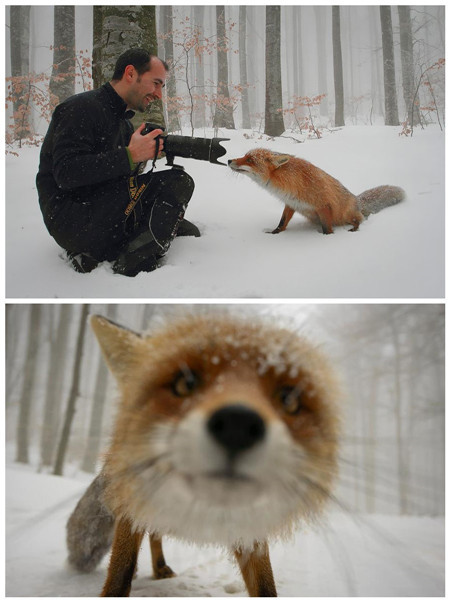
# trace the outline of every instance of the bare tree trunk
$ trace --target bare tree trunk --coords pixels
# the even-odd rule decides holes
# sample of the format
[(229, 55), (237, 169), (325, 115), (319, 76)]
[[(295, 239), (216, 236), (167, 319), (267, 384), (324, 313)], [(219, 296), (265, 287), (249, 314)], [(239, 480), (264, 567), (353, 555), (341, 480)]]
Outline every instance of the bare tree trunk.
[(76, 60), (75, 39), (75, 5), (62, 6), (56, 5), (54, 8), (54, 33), (53, 64), (52, 73), (50, 81), (50, 91), (57, 99), (58, 104), (75, 93), (75, 64)]
[(164, 41), (164, 37), (160, 34), (164, 34), (165, 28), (164, 24), (165, 16), (165, 12), (161, 9), (163, 9), (165, 5), (156, 5), (156, 21), (158, 25), (157, 28), (158, 33), (157, 38), (157, 55), (165, 61)]
[(379, 46), (379, 29), (378, 31), (379, 20), (375, 18), (379, 8), (375, 6), (370, 6), (368, 9), (370, 13), (370, 45), (374, 50), (371, 61), (371, 77), (372, 105), (370, 119), (370, 123), (372, 123), (372, 113), (373, 111), (378, 115), (382, 115), (384, 118), (384, 108), (382, 100), (382, 91), (380, 61), (381, 46)]
[(368, 389), (369, 395), (367, 406), (367, 426), (366, 430), (367, 436), (367, 440), (365, 452), (366, 494), (366, 511), (373, 514), (376, 510), (376, 482), (375, 478), (376, 462), (377, 432), (377, 409), (378, 389), (380, 373), (378, 368), (374, 368), (370, 380)]
[(140, 330), (145, 331), (148, 327), (153, 315), (154, 315), (155, 311), (155, 306), (152, 304), (147, 304), (143, 306), (143, 308), (142, 313), (140, 321)]
[(344, 115), (344, 96), (343, 73), (341, 41), (340, 24), (340, 6), (332, 6), (332, 28), (333, 50), (334, 81), (335, 93), (335, 127), (345, 126)]
[[(102, 356), (100, 356), (92, 402), (91, 415), (88, 438), (82, 465), (82, 470), (88, 472), (95, 473), (96, 465), (100, 452), (103, 418), (109, 374), (106, 364)], [(114, 321), (117, 314), (117, 305), (109, 305), (106, 314), (109, 319)]]
[(301, 5), (296, 5), (292, 7), (292, 18), (293, 30), (294, 46), (293, 50), (294, 62), (294, 94), (301, 96), (306, 96), (303, 72), (303, 51), (302, 28), (302, 24)]
[(15, 129), (15, 138), (19, 140), (26, 137), (30, 134), (30, 126), (31, 127), (28, 107), (30, 102), (29, 95), (29, 89), (20, 81), (22, 77), (28, 77), (30, 70), (30, 12), (31, 6), (12, 5), (10, 8), (10, 41), (11, 63), (11, 74), (13, 78), (17, 78), (17, 87), (13, 84), (13, 95), (14, 97), (13, 106)]
[(242, 129), (251, 129), (249, 102), (247, 69), (247, 47), (246, 43), (247, 39), (246, 27), (247, 23), (247, 6), (239, 6), (239, 54), (240, 76), (240, 83), (242, 87), (241, 95), (242, 113)]
[(176, 82), (176, 75), (173, 69), (174, 63), (173, 34), (173, 11), (171, 5), (162, 5), (161, 9), (163, 28), (162, 32), (163, 34), (164, 59), (168, 64), (170, 68), (168, 75), (166, 84), (167, 106), (168, 131), (173, 132), (181, 129), (181, 125), (179, 120), (177, 111), (173, 107), (173, 103), (177, 95)]
[(320, 104), (320, 114), (323, 116), (328, 116), (328, 96), (327, 73), (327, 55), (324, 41), (326, 38), (326, 9), (322, 6), (314, 6), (316, 25), (317, 55), (318, 59), (318, 94), (327, 94)]
[[(354, 23), (352, 23), (353, 13), (352, 7), (345, 7), (346, 19), (344, 19), (346, 26), (347, 36), (343, 36), (347, 46), (348, 58), (346, 62), (348, 66), (348, 72), (349, 76), (346, 81), (347, 87), (347, 93), (345, 96), (353, 102), (355, 95), (354, 75), (353, 54), (353, 29)], [(356, 112), (354, 117), (357, 117)]]
[[(204, 59), (197, 57), (195, 64), (195, 88), (194, 92), (197, 94), (196, 109), (194, 116), (194, 124), (196, 128), (206, 127), (206, 113), (205, 90), (205, 78)], [(205, 6), (194, 5), (194, 22), (195, 26), (199, 31), (203, 38), (204, 26), (204, 16)]]
[(103, 16), (103, 11), (104, 7), (101, 5), (95, 5), (93, 8), (93, 41), (92, 70), (93, 84), (94, 88), (99, 88), (104, 83), (102, 71), (102, 58)]
[(216, 6), (217, 26), (217, 51), (218, 73), (217, 93), (218, 101), (215, 111), (213, 122), (213, 128), (220, 128), (235, 129), (232, 103), (231, 105), (228, 83), (228, 75), (227, 42), (225, 26), (225, 6)]
[(255, 117), (260, 109), (258, 104), (260, 96), (256, 88), (257, 78), (256, 66), (257, 45), (254, 33), (255, 29), (255, 14), (256, 8), (253, 6), (247, 6), (246, 8), (248, 28), (247, 29), (247, 36), (248, 38), (246, 48), (247, 46), (247, 70), (248, 80), (253, 86), (248, 90), (249, 102), (249, 110), (253, 127), (255, 127)]
[(398, 486), (399, 510), (401, 515), (407, 514), (408, 510), (408, 504), (406, 492), (408, 477), (408, 467), (406, 462), (405, 445), (403, 438), (402, 415), (402, 404), (401, 369), (401, 356), (400, 343), (396, 324), (392, 324), (392, 333), (395, 352), (394, 365), (394, 389), (395, 401), (394, 399), (395, 415), (396, 449), (397, 455)]
[[(51, 335), (51, 345), (48, 366), (46, 395), (44, 406), (44, 416), (41, 434), (41, 466), (51, 466), (54, 460), (54, 454), (57, 436), (63, 390), (64, 374), (64, 368), (66, 356), (66, 349), (68, 341), (68, 333), (70, 325), (72, 312), (72, 305), (68, 304), (61, 304), (58, 322), (55, 336)], [(52, 304), (51, 309), (56, 308)]]
[(30, 50), (29, 46), (30, 38), (30, 6), (12, 5), (10, 8), (10, 26), (11, 32), (10, 39), (11, 61), (11, 72), (13, 77), (25, 75), (29, 74), (29, 56)]
[(411, 19), (409, 6), (398, 6), (398, 10), (400, 27), (400, 47), (402, 70), (403, 96), (409, 124), (414, 126), (420, 123), (420, 115), (418, 109), (418, 98), (416, 105), (413, 101), (414, 97), (414, 70), (413, 47), (413, 41)]
[(17, 381), (15, 374), (16, 357), (19, 340), (20, 329), (17, 326), (17, 321), (16, 314), (20, 306), (10, 304), (6, 304), (5, 309), (6, 318), (5, 323), (5, 352), (6, 356), (5, 361), (6, 366), (5, 379), (5, 390), (6, 404), (11, 403), (11, 397), (14, 386)]
[(391, 6), (380, 6), (380, 13), (382, 32), (383, 58), (384, 78), (385, 108), (385, 125), (399, 125), (397, 97), (395, 74), (394, 52), (391, 10)]
[(265, 117), (265, 127), (264, 134), (271, 136), (280, 136), (285, 130), (283, 116), (281, 109), (283, 108), (282, 99), (281, 58), (281, 6), (266, 6), (266, 50)]
[(71, 386), (68, 399), (65, 418), (63, 427), (58, 446), (53, 474), (60, 476), (63, 474), (64, 463), (70, 436), (71, 429), (76, 407), (76, 403), (79, 393), (79, 389), (81, 373), (81, 363), (83, 352), (84, 341), (86, 329), (86, 324), (89, 311), (89, 304), (82, 305), (76, 346), (74, 367)]
[(17, 427), (17, 437), (16, 462), (29, 463), (29, 441), (30, 417), (32, 404), (37, 362), (41, 313), (41, 306), (37, 304), (33, 304), (30, 308), (30, 313), (26, 356), (24, 368), (21, 395), (19, 402), (19, 415)]

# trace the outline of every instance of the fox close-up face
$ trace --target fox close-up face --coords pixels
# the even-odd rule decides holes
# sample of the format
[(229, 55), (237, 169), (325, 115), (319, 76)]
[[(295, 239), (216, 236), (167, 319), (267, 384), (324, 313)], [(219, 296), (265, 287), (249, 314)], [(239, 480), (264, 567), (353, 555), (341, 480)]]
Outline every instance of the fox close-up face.
[[(107, 507), (115, 517), (127, 521), (130, 534), (148, 531), (156, 537), (168, 535), (196, 543), (216, 544), (230, 548), (239, 560), (247, 553), (261, 558), (268, 539), (287, 535), (300, 519), (317, 515), (331, 488), (336, 469), (337, 437), (337, 386), (330, 367), (320, 353), (303, 338), (285, 329), (229, 317), (200, 314), (176, 320), (147, 336), (140, 336), (100, 317), (93, 317), (92, 325), (107, 361), (119, 384), (121, 401), (114, 432), (104, 469), (107, 484), (104, 497)], [(249, 592), (254, 595), (277, 595), (260, 577), (256, 577), (256, 586), (249, 585), (250, 578), (240, 562)]]

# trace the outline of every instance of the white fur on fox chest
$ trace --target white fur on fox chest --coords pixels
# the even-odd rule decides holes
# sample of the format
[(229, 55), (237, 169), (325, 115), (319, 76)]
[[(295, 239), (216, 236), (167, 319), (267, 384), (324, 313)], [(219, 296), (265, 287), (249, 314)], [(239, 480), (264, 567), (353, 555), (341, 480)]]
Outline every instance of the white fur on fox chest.
[(269, 180), (264, 180), (257, 174), (248, 172), (251, 178), (263, 188), (269, 192), (283, 203), (299, 213), (303, 215), (310, 216), (311, 212), (315, 212), (311, 204), (306, 201), (299, 198), (293, 194), (282, 191)]
[(158, 425), (149, 436), (148, 456), (162, 458), (152, 466), (136, 475), (128, 485), (127, 513), (137, 529), (168, 535), (195, 543), (222, 545), (228, 547), (252, 548), (255, 541), (263, 541), (272, 536), (286, 535), (303, 504), (307, 505), (308, 493), (305, 483), (299, 475), (299, 470), (308, 473), (308, 455), (298, 444), (294, 443), (282, 421), (271, 424), (265, 441), (242, 455), (236, 467), (236, 479), (220, 477), (225, 468), (224, 453), (206, 433), (204, 417), (200, 412), (192, 412), (176, 426)]

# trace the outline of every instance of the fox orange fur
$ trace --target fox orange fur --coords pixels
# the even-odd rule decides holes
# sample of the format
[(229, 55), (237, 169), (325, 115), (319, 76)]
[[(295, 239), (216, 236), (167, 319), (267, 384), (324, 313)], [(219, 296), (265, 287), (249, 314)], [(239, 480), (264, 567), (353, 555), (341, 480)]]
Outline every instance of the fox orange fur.
[[(97, 477), (97, 487), (90, 486), (68, 522), (69, 559), (74, 566), (91, 571), (111, 537), (110, 515), (115, 516), (115, 532), (109, 569), (102, 596), (123, 596), (129, 594), (142, 538), (148, 531), (155, 578), (174, 577), (173, 571), (167, 566), (162, 549), (162, 537), (167, 535), (198, 544), (214, 544), (230, 549), (238, 564), (250, 596), (277, 596), (267, 541), (288, 535), (297, 523), (319, 513), (330, 492), (336, 472), (339, 390), (332, 368), (317, 348), (291, 329), (270, 325), (260, 319), (207, 312), (177, 318), (145, 336), (124, 329), (105, 319), (94, 315), (92, 325), (108, 364), (118, 382), (121, 398), (112, 440), (101, 475)], [(95, 533), (88, 530), (92, 520), (96, 521)]]
[(291, 155), (278, 153), (262, 148), (250, 150), (244, 157), (228, 160), (229, 167), (235, 171), (247, 174), (256, 182), (271, 192), (286, 205), (278, 226), (271, 232), (275, 234), (285, 230), (295, 211), (300, 213), (312, 222), (321, 226), (324, 234), (333, 233), (333, 226), (352, 225), (351, 231), (356, 231), (365, 217), (386, 207), (400, 202), (406, 196), (401, 188), (390, 186), (381, 186), (364, 192), (356, 197), (337, 180), (311, 163)]

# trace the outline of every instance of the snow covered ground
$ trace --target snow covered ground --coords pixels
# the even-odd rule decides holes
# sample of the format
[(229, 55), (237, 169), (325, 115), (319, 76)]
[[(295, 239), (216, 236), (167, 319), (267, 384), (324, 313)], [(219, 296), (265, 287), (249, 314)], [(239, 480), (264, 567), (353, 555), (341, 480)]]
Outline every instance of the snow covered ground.
[[(202, 232), (202, 238), (181, 238), (175, 240), (161, 268), (152, 273), (141, 273), (135, 279), (114, 275), (106, 263), (89, 274), (77, 274), (59, 258), (59, 248), (49, 236), (42, 221), (34, 182), (39, 160), (39, 148), (23, 148), (18, 158), (8, 154), (6, 161), (6, 293), (9, 298), (344, 298), (442, 298), (444, 294), (444, 134), (434, 127), (415, 131), (413, 138), (399, 137), (399, 128), (350, 126), (300, 145), (287, 137), (269, 141), (265, 136), (244, 131), (220, 132), (218, 136), (229, 136), (225, 160), (243, 155), (249, 149), (261, 146), (297, 155), (311, 161), (338, 179), (354, 193), (382, 184), (400, 185), (407, 191), (407, 199), (399, 205), (383, 211), (362, 224), (359, 233), (348, 233), (345, 228), (337, 228), (334, 235), (324, 236), (299, 215), (295, 215), (286, 232), (276, 235), (266, 234), (265, 229), (276, 227), (282, 212), (282, 204), (244, 176), (232, 173), (230, 169), (195, 160), (178, 160), (194, 178), (196, 186), (186, 217), (197, 224)], [(196, 135), (212, 137), (211, 130)]]
[[(278, 543), (271, 546), (271, 556), (279, 596), (444, 596), (444, 518), (377, 516), (353, 516), (331, 513), (328, 525), (298, 533), (293, 541)], [(93, 574), (83, 575), (78, 574), (66, 566), (65, 522), (91, 478), (88, 474), (77, 478), (57, 477), (34, 473), (32, 468), (9, 463), (6, 473), (6, 596), (66, 596), (98, 596), (105, 577), (107, 557)], [(152, 581), (148, 545), (142, 545), (138, 575), (133, 583), (132, 596), (194, 597), (211, 596), (246, 596), (238, 570), (221, 549), (195, 547), (169, 540), (165, 546), (166, 559), (177, 574), (176, 578), (163, 581)]]

